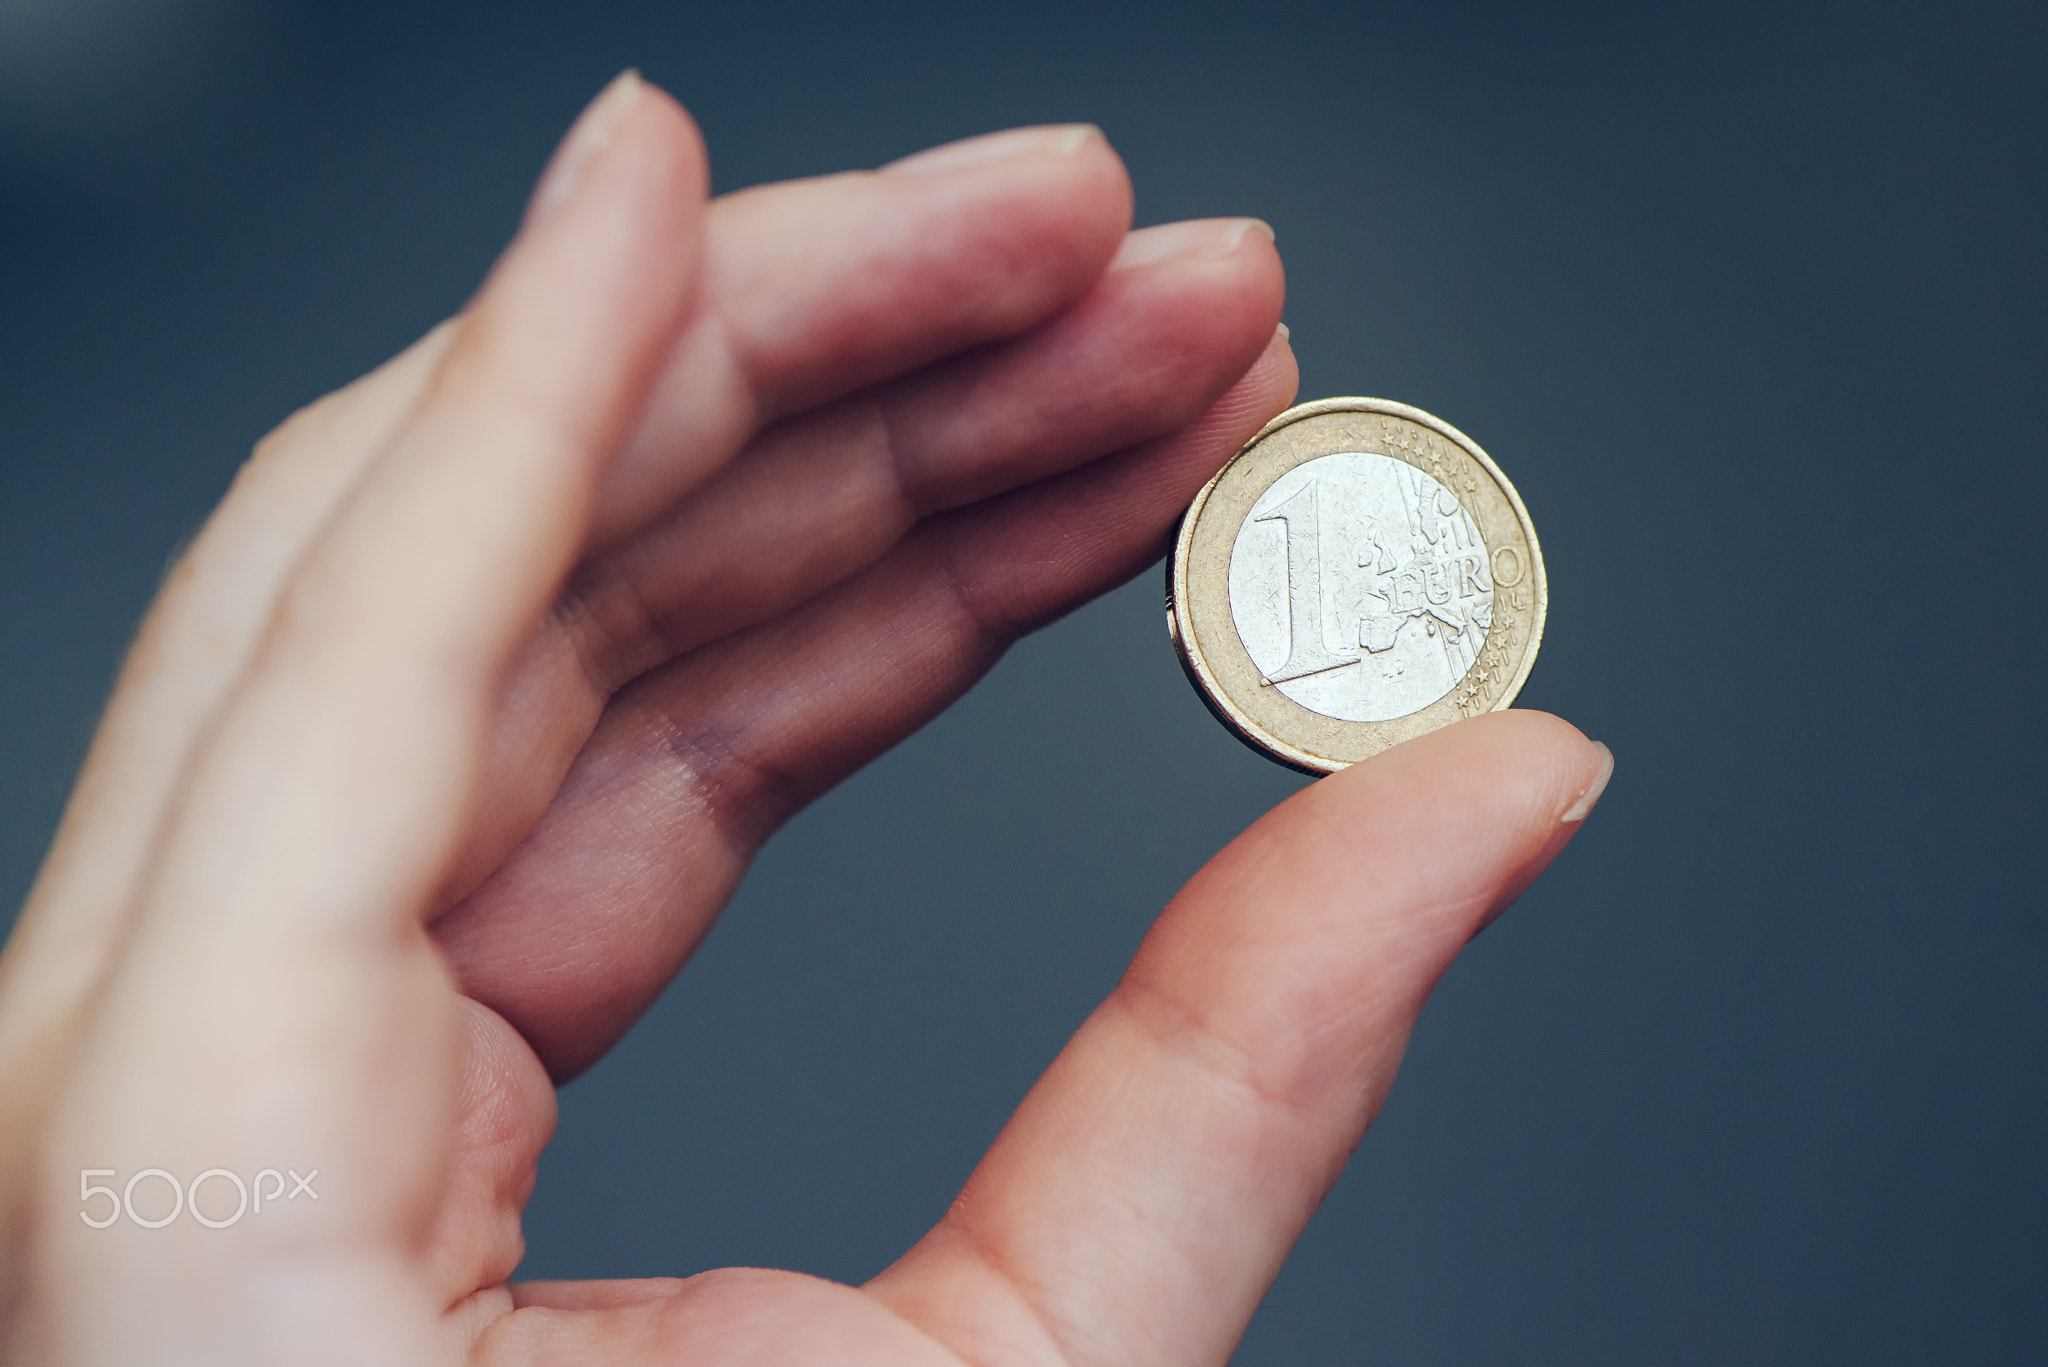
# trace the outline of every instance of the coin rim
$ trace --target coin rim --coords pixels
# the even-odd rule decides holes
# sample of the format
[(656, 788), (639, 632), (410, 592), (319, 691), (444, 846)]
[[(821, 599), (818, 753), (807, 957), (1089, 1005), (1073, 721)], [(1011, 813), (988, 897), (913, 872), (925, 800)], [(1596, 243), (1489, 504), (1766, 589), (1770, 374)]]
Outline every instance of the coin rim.
[[(1198, 491), (1179, 523), (1167, 567), (1166, 599), (1168, 631), (1178, 659), (1208, 709), (1239, 739), (1279, 763), (1314, 777), (1337, 771), (1357, 762), (1316, 754), (1271, 733), (1233, 700), (1204, 656), (1191, 625), (1181, 622), (1181, 605), (1188, 603), (1188, 579), (1192, 544), (1204, 507), (1225, 476), (1274, 434), (1303, 420), (1332, 413), (1369, 413), (1403, 419), (1434, 432), (1469, 455), (1502, 491), (1529, 549), (1534, 600), (1527, 638), (1514, 674), (1487, 710), (1502, 710), (1512, 705), (1532, 670), (1547, 619), (1547, 578), (1540, 543), (1518, 490), (1480, 446), (1459, 429), (1425, 411), (1397, 401), (1347, 395), (1296, 405), (1270, 420)], [(1372, 723), (1327, 719), (1349, 728), (1388, 728), (1441, 704), (1441, 698), (1407, 717)], [(1411, 736), (1398, 736), (1358, 757), (1367, 758)]]

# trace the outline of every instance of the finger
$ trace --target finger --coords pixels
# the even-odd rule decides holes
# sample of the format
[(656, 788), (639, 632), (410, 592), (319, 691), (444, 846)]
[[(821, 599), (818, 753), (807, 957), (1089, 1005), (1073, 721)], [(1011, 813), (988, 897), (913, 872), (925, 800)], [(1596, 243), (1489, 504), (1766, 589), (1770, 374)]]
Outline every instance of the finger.
[(638, 675), (713, 639), (784, 612), (874, 562), (919, 520), (1179, 429), (1198, 418), (1256, 359), (1273, 335), (1285, 288), (1278, 257), (1262, 224), (1239, 218), (1174, 224), (1133, 234), (1088, 298), (1031, 334), (874, 389), (772, 428), (662, 522), (578, 570), (550, 621), (522, 656), (495, 725), (487, 786), (494, 799), (473, 832), (443, 900), (452, 903), (494, 869), (543, 811), (614, 691)]
[[(57, 933), (74, 940), (89, 938), (130, 889), (165, 796), (183, 765), (199, 722), (241, 667), (274, 602), (268, 590), (284, 573), (421, 393), (445, 351), (452, 330), (445, 324), (386, 365), (295, 415), (261, 443), (202, 532), (180, 556), (124, 665), (124, 679), (104, 720), (30, 902), (31, 917), (40, 902), (73, 904)], [(318, 449), (321, 459), (301, 458)]]
[(592, 533), (596, 545), (612, 544), (692, 489), (767, 423), (967, 348), (1017, 334), (1051, 317), (1085, 294), (1117, 249), (1130, 220), (1131, 192), (1122, 164), (1094, 128), (1084, 125), (1012, 130), (940, 148), (877, 173), (852, 173), (743, 191), (720, 199), (709, 231), (702, 302), (685, 323), (644, 421), (606, 483)]
[(1158, 555), (1172, 524), (1198, 487), (1293, 395), (1293, 356), (1278, 336), (1257, 366), (1187, 431), (926, 523), (869, 570), (785, 616), (715, 644), (647, 677), (621, 694), (537, 829), (479, 891), (436, 923), (435, 934), (465, 990), (515, 1023), (558, 1079), (574, 1074), (610, 1046), (672, 977), (730, 894), (761, 841), (797, 808), (923, 724), (977, 680), (1015, 639), (1126, 579)]
[[(613, 84), (578, 124), (536, 195), (536, 211), (456, 330), (423, 398), (297, 569), (283, 596), (255, 662), (184, 798), (191, 838), (173, 854), (199, 848), (270, 802), (221, 795), (232, 816), (205, 820), (206, 784), (320, 792), (318, 800), (390, 807), (387, 797), (292, 774), (286, 758), (335, 767), (362, 784), (418, 776), (421, 757), (446, 752), (443, 783), (462, 782), (478, 709), (487, 704), (507, 657), (553, 596), (580, 546), (597, 479), (641, 409), (666, 341), (695, 281), (704, 170), (694, 130), (673, 102), (629, 76)], [(462, 803), (423, 792), (406, 817), (446, 825)], [(251, 866), (232, 857), (206, 863), (231, 881)], [(303, 856), (344, 842), (305, 831)], [(341, 856), (350, 863), (376, 862), (359, 846)], [(168, 858), (163, 878), (176, 879), (180, 860)]]
[[(13, 1159), (68, 1065), (79, 1012), (99, 982), (133, 903), (135, 887), (169, 799), (207, 717), (245, 666), (273, 606), (275, 585), (422, 392), (453, 334), (446, 324), (377, 371), (300, 412), (259, 445), (216, 513), (173, 569), (128, 658), (49, 853), (0, 961), (0, 1076), (8, 1077), (11, 1103), (0, 1131), (0, 1171), (18, 1177), (24, 1167)], [(12, 1206), (10, 1194), (0, 1190), (0, 1207)]]
[(1286, 1255), (1383, 1102), (1416, 1017), (1438, 977), (1519, 880), (1576, 828), (1605, 783), (1611, 758), (1564, 723), (1541, 713), (1489, 714), (1418, 739), (1304, 789), (1218, 855), (1165, 910), (1121, 982), (1032, 1091), (940, 1225), (868, 1290), (959, 1352), (1011, 1331), (1038, 1350), (1022, 1360), (1066, 1364), (1223, 1364)]
[(461, 1000), (462, 1070), (456, 1093), (454, 1136), (434, 1222), (421, 1244), (421, 1278), (438, 1305), (462, 1307), (461, 1314), (489, 1310), (525, 1254), (521, 1215), (534, 1186), (539, 1156), (553, 1134), (557, 1112), (555, 1091), (529, 1048), (508, 1023), (481, 1005)]
[[(705, 170), (693, 127), (667, 97), (624, 77), (588, 110), (542, 184), (534, 214), (458, 327), (425, 395), (295, 571), (252, 667), (196, 755), (142, 898), (141, 912), (53, 1126), (51, 1153), (92, 1152), (132, 1168), (255, 1170), (276, 1161), (325, 1164), (328, 1200), (224, 1242), (174, 1226), (152, 1241), (84, 1241), (50, 1182), (44, 1288), (91, 1359), (202, 1358), (196, 1282), (289, 1247), (277, 1279), (225, 1277), (251, 1301), (234, 1307), (255, 1340), (287, 1330), (298, 1343), (356, 1331), (354, 1324), (296, 1321), (306, 1277), (342, 1287), (322, 1314), (387, 1321), (386, 1296), (410, 1305), (419, 1293), (404, 1290), (453, 1132), (459, 1024), (441, 967), (418, 921), (458, 829), (501, 673), (579, 551), (600, 472), (637, 417), (697, 274)], [(86, 1283), (127, 1306), (117, 1325), (87, 1314)], [(169, 1341), (121, 1341), (138, 1324)], [(392, 1339), (378, 1360), (415, 1360)]]

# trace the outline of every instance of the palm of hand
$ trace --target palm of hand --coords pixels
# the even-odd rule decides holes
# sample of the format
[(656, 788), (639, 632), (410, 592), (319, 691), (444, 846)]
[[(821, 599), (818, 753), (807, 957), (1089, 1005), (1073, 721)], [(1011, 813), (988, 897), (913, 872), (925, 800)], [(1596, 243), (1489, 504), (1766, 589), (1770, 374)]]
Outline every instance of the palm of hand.
[[(1088, 129), (1028, 130), (942, 149), (880, 173), (787, 184), (703, 204), (704, 161), (687, 118), (658, 92), (626, 80), (602, 97), (557, 157), (520, 235), (469, 309), (388, 366), (300, 415), (267, 441), (153, 610), (0, 975), (0, 1076), (22, 1102), (0, 1130), (7, 1344), (15, 1358), (48, 1363), (830, 1361), (999, 1364), (1220, 1361), (1386, 1091), (1414, 1014), (1449, 958), (1562, 847), (1604, 776), (1597, 753), (1561, 722), (1522, 713), (1469, 722), (1305, 790), (1221, 854), (1166, 911), (1123, 982), (1033, 1091), (945, 1221), (865, 1289), (756, 1270), (669, 1281), (511, 1286), (522, 1208), (553, 1121), (553, 1086), (604, 1053), (687, 959), (764, 838), (795, 809), (944, 708), (1018, 636), (1142, 568), (1191, 494), (1293, 391), (1271, 240), (1245, 219), (1126, 232), (1130, 191), (1113, 153)], [(70, 1183), (78, 1166), (248, 1172), (285, 1161), (322, 1171), (322, 1197), (230, 1228), (84, 1228)]]

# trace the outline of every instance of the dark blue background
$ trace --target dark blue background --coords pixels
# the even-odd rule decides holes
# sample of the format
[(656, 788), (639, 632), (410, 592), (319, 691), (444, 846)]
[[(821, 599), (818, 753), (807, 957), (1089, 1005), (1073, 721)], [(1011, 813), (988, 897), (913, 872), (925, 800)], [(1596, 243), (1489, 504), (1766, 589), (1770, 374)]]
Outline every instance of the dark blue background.
[[(1253, 1323), (1240, 1363), (2039, 1362), (2048, 1358), (2048, 915), (2042, 899), (2042, 454), (2048, 97), (2041, 6), (1626, 7), (1500, 5), (635, 5), (20, 0), (0, 18), (0, 906), (24, 894), (123, 647), (163, 568), (256, 437), (295, 406), (365, 370), (460, 304), (499, 246), (556, 134), (608, 75), (632, 63), (679, 94), (706, 128), (720, 188), (865, 164), (1001, 124), (1082, 118), (1103, 124), (1134, 172), (1141, 221), (1254, 212), (1278, 227), (1306, 396), (1367, 392), (1421, 404), (1474, 434), (1515, 478), (1543, 535), (1553, 585), (1549, 636), (1524, 702), (1569, 716), (1619, 758), (1606, 803), (1556, 869), (1452, 971), (1425, 1017), (1387, 1110)], [(863, 1279), (932, 1222), (1017, 1098), (1115, 976), (1154, 911), (1208, 854), (1297, 783), (1215, 727), (1172, 663), (1152, 574), (1024, 645), (953, 713), (791, 824), (679, 984), (613, 1058), (570, 1088), (530, 1219), (529, 1275), (637, 1275), (762, 1262)]]

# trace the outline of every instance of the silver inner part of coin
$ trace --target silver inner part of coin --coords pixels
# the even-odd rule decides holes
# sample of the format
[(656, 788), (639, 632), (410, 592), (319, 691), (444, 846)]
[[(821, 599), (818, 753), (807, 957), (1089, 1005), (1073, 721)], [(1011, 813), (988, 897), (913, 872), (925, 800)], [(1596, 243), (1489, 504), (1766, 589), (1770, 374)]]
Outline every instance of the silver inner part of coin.
[(1491, 624), (1493, 593), (1487, 549), (1472, 518), (1450, 490), (1409, 464), (1378, 453), (1335, 453), (1308, 461), (1281, 476), (1256, 500), (1235, 536), (1229, 570), (1230, 609), (1239, 636), (1266, 683), (1313, 712), (1345, 721), (1376, 722), (1407, 716), (1435, 703), (1459, 683), (1483, 647)]

